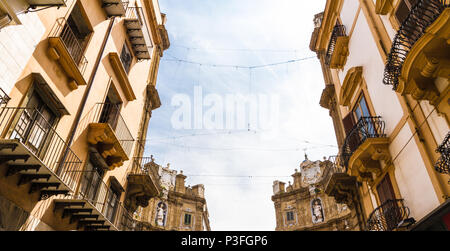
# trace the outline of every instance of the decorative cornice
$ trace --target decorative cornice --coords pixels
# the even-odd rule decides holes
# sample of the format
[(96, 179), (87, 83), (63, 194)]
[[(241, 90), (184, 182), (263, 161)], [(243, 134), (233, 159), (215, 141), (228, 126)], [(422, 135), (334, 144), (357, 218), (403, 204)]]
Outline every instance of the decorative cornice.
[(111, 52), (108, 57), (115, 74), (122, 89), (128, 101), (131, 101), (136, 100), (136, 97), (130, 82), (127, 74), (123, 66), (118, 54), (115, 52)]
[(362, 66), (357, 66), (359, 67), (354, 67), (348, 70), (340, 91), (339, 100), (339, 104), (343, 106), (349, 106), (351, 100), (358, 85), (362, 82), (362, 78), (363, 68)]

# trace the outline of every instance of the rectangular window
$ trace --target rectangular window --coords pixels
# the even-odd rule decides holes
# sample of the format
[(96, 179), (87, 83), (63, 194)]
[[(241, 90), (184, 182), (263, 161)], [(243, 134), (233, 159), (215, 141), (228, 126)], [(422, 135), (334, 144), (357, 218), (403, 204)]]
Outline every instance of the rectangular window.
[(191, 225), (192, 215), (190, 214), (185, 214), (184, 219), (184, 225)]
[(363, 117), (370, 117), (371, 115), (368, 108), (367, 103), (363, 94), (360, 98), (353, 110), (355, 117), (356, 121), (358, 121)]
[(36, 91), (34, 91), (29, 100), (26, 106), (27, 108), (23, 110), (11, 136), (11, 138), (19, 139), (29, 147), (33, 152), (39, 156), (45, 152), (46, 147), (45, 142), (47, 142), (51, 136), (51, 129), (55, 124), (57, 117)]
[(292, 211), (286, 213), (287, 221), (289, 222), (290, 221), (294, 221), (295, 220), (294, 216), (294, 212)]
[(84, 16), (81, 7), (78, 5), (81, 3), (77, 3), (74, 8), (69, 17), (67, 18), (67, 22), (60, 36), (66, 46), (68, 50), (75, 62), (75, 63), (79, 64), (83, 56), (89, 40), (90, 35), (92, 32)]
[(122, 49), (121, 56), (120, 58), (124, 68), (127, 74), (128, 74), (131, 66), (132, 60), (132, 56), (130, 51), (126, 43), (127, 42), (125, 42)]

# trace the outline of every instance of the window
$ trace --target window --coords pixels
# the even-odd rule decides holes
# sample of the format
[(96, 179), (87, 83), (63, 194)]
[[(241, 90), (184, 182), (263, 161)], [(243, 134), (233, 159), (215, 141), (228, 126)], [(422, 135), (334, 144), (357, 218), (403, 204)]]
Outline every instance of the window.
[(367, 103), (363, 94), (361, 96), (358, 101), (353, 110), (353, 113), (355, 117), (356, 121), (358, 121), (363, 117), (369, 117), (371, 116), (368, 108)]
[(395, 229), (398, 222), (394, 221), (396, 215), (402, 215), (399, 208), (397, 202), (389, 203), (385, 203), (389, 200), (395, 200), (395, 194), (391, 183), (389, 174), (386, 174), (384, 178), (382, 179), (377, 187), (377, 191), (379, 198), (381, 207), (381, 211), (384, 216), (387, 220), (386, 225), (387, 223), (388, 229)]
[(105, 214), (107, 218), (110, 222), (114, 223), (114, 220), (119, 202), (120, 198), (121, 192), (116, 189), (115, 188), (113, 185), (110, 185), (107, 197), (106, 205), (107, 205), (106, 213)]
[(412, 8), (418, 3), (418, 0), (401, 0), (395, 12), (395, 16), (400, 25), (401, 24), (402, 24), (407, 17)]
[(190, 226), (191, 224), (192, 219), (192, 215), (190, 214), (185, 214), (184, 219), (184, 225)]
[(393, 200), (395, 199), (395, 195), (390, 179), (389, 174), (386, 174), (384, 178), (382, 179), (377, 187), (377, 192), (379, 196), (380, 202), (382, 204), (386, 202), (388, 200)]
[(294, 216), (294, 212), (292, 211), (288, 211), (290, 212), (286, 212), (286, 218), (289, 223), (289, 221), (293, 221), (295, 220)]
[(83, 177), (81, 185), (81, 194), (83, 194), (87, 200), (91, 202), (94, 205), (96, 205), (99, 189), (102, 182), (102, 178), (104, 173), (103, 169), (96, 166), (89, 160), (87, 163), (86, 169), (83, 173)]
[(79, 5), (79, 3), (77, 3), (69, 17), (67, 18), (67, 22), (60, 36), (67, 48), (72, 57), (77, 64), (80, 63), (89, 40), (90, 34), (92, 33)]
[(23, 110), (10, 138), (15, 138), (20, 140), (28, 146), (33, 152), (39, 156), (45, 152), (45, 142), (52, 136), (50, 132), (56, 121), (56, 115), (44, 101), (36, 91), (33, 92), (29, 99), (25, 109)]
[(106, 123), (110, 124), (111, 128), (115, 131), (120, 115), (120, 111), (122, 103), (120, 99), (114, 90), (112, 86), (109, 89), (107, 96), (103, 105), (102, 114), (101, 112), (99, 123)]
[(132, 56), (130, 51), (126, 43), (126, 41), (123, 46), (120, 59), (121, 59), (123, 66), (127, 74), (128, 74), (131, 66), (132, 60)]

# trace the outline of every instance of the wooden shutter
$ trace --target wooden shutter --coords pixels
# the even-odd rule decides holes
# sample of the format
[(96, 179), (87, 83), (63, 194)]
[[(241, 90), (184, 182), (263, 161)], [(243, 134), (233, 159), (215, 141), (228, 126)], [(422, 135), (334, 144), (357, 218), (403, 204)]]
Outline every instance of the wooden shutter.
[(356, 124), (355, 120), (352, 113), (349, 113), (343, 120), (344, 129), (347, 136), (348, 136), (351, 131)]
[(380, 202), (382, 204), (388, 200), (393, 200), (395, 199), (395, 195), (390, 179), (389, 174), (386, 174), (385, 176), (377, 187), (377, 191), (379, 196)]

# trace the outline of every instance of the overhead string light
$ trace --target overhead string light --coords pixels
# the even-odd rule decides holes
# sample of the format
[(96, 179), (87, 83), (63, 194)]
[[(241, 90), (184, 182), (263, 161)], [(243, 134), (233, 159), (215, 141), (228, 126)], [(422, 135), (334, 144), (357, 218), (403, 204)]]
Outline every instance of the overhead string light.
[(211, 67), (220, 68), (225, 68), (246, 69), (250, 69), (250, 70), (254, 69), (270, 67), (274, 66), (290, 64), (302, 61), (304, 61), (317, 58), (316, 56), (313, 56), (295, 59), (290, 60), (281, 62), (274, 63), (261, 65), (248, 66), (238, 65), (215, 64), (205, 63), (192, 61), (188, 60), (180, 59), (176, 57), (169, 54), (166, 54), (173, 58), (174, 59), (160, 59), (163, 61), (170, 61), (188, 64)]

